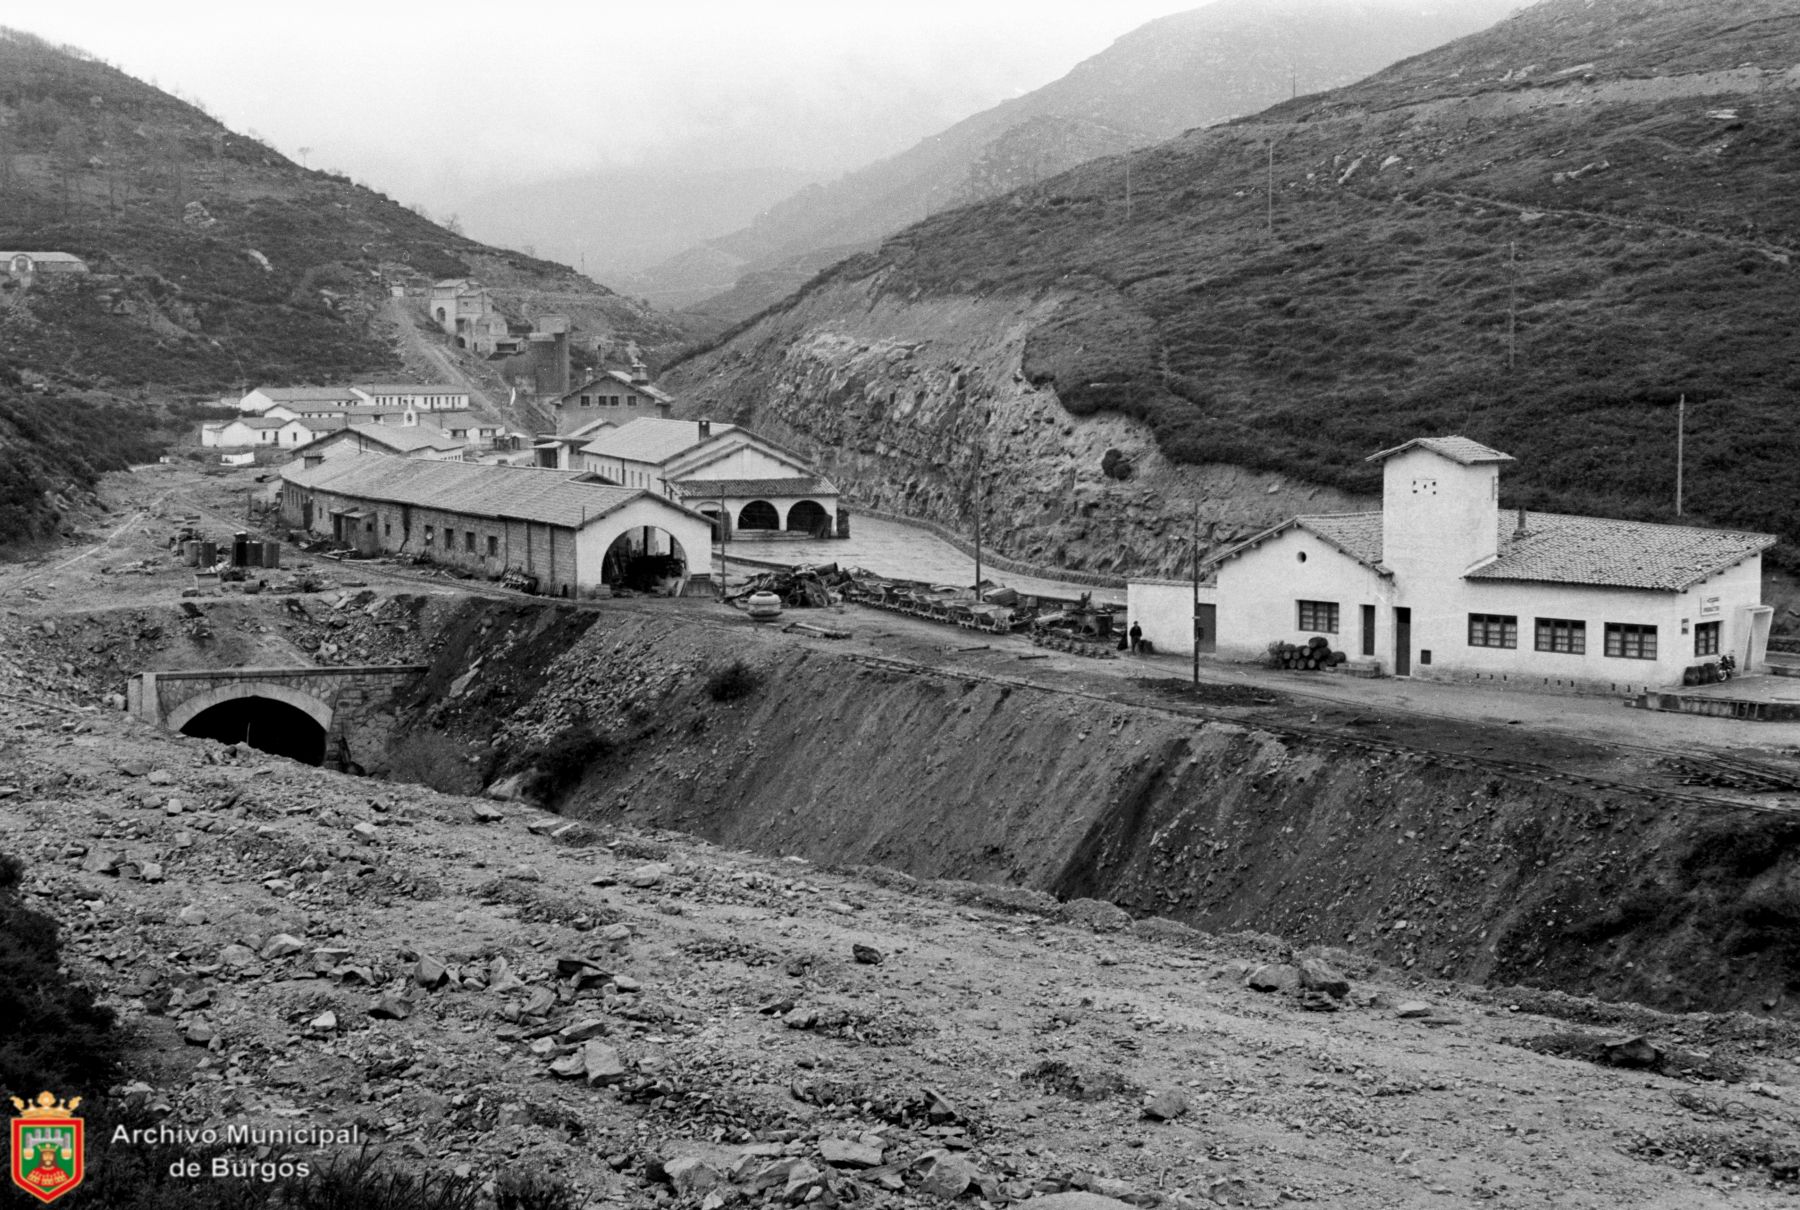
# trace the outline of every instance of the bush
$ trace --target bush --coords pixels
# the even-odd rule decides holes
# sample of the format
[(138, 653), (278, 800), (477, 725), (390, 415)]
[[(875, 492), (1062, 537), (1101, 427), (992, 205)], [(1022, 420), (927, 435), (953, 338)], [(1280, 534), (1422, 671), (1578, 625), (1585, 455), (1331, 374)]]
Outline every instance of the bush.
[(96, 1004), (92, 992), (62, 971), (58, 925), (53, 919), (24, 907), (16, 893), (23, 866), (10, 856), (0, 858), (0, 1009), (0, 1087), (23, 1097), (48, 1088), (62, 1095), (90, 1095), (117, 1082), (122, 1054), (112, 1010)]
[(388, 780), (424, 785), (443, 793), (474, 795), (482, 789), (488, 760), (480, 753), (483, 758), (473, 763), (468, 759), (472, 749), (470, 744), (439, 731), (423, 731), (405, 735), (389, 752)]
[(729, 702), (747, 697), (760, 687), (761, 675), (742, 660), (737, 660), (724, 667), (717, 669), (709, 675), (706, 685), (707, 694), (715, 702)]
[(521, 751), (512, 763), (516, 770), (531, 770), (532, 774), (527, 791), (544, 802), (551, 802), (579, 783), (590, 768), (607, 760), (619, 747), (612, 737), (587, 726), (570, 727), (543, 744)]

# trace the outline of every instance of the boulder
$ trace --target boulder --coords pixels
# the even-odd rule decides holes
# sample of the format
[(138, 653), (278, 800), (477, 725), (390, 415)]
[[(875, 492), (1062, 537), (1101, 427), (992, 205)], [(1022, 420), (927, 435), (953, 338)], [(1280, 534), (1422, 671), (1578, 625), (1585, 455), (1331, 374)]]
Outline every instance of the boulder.
[(838, 1138), (826, 1138), (820, 1141), (821, 1156), (826, 1163), (835, 1167), (870, 1168), (879, 1166), (883, 1162), (884, 1150), (881, 1146), (861, 1141)]
[(1311, 957), (1300, 960), (1299, 967), (1302, 985), (1306, 990), (1321, 992), (1340, 1000), (1346, 998), (1350, 991), (1350, 984), (1345, 977), (1324, 961)]
[(616, 1048), (596, 1040), (589, 1040), (583, 1044), (581, 1053), (587, 1082), (590, 1086), (610, 1085), (622, 1081), (627, 1074), (625, 1064)]
[(1187, 1095), (1180, 1089), (1171, 1088), (1155, 1094), (1147, 1099), (1142, 1111), (1143, 1118), (1154, 1121), (1169, 1121), (1181, 1116), (1188, 1112), (1190, 1105)]
[(724, 1178), (720, 1172), (705, 1160), (697, 1156), (685, 1155), (663, 1162), (664, 1173), (677, 1195), (682, 1197), (701, 1196), (725, 1183)]
[(413, 978), (417, 985), (428, 990), (435, 990), (449, 981), (448, 967), (441, 961), (428, 955), (422, 955), (416, 963)]
[(1301, 973), (1297, 968), (1286, 964), (1266, 964), (1252, 972), (1246, 979), (1246, 986), (1253, 990), (1268, 993), (1278, 992), (1295, 993), (1301, 989)]
[(302, 952), (307, 947), (302, 939), (287, 933), (278, 933), (268, 939), (261, 948), (260, 957), (266, 960), (280, 960)]

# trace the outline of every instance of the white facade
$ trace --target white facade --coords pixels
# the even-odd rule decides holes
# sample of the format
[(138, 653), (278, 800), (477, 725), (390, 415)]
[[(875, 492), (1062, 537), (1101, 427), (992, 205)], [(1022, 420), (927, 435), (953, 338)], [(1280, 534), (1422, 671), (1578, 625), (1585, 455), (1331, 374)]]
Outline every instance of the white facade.
[[(1201, 599), (1216, 606), (1217, 651), (1236, 658), (1259, 658), (1274, 641), (1302, 644), (1319, 634), (1354, 660), (1374, 660), (1384, 672), (1423, 678), (1504, 682), (1527, 687), (1632, 693), (1681, 684), (1685, 670), (1730, 654), (1746, 672), (1763, 663), (1772, 611), (1761, 603), (1761, 552), (1773, 537), (1535, 513), (1502, 513), (1498, 504), (1498, 466), (1512, 459), (1457, 438), (1411, 443), (1385, 455), (1382, 513), (1296, 518), (1222, 554), (1211, 567), (1216, 586)], [(1159, 651), (1192, 652), (1186, 633), (1193, 590), (1168, 580), (1132, 583), (1130, 612)]]

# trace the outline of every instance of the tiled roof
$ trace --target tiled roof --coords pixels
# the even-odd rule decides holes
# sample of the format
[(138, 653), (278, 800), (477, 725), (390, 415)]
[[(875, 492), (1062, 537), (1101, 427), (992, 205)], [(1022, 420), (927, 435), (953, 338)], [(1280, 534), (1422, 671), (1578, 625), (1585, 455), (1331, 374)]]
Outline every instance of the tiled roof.
[[(582, 448), (582, 452), (599, 456), (653, 464), (660, 464), (702, 442), (697, 422), (653, 417), (638, 417), (615, 429), (602, 433)], [(715, 422), (711, 427), (709, 439), (734, 431), (737, 426)]]
[[(357, 425), (347, 430), (361, 444), (374, 444), (399, 452), (410, 452), (427, 448), (445, 450), (460, 448), (467, 444), (465, 440), (451, 438), (438, 430), (415, 426)], [(327, 435), (335, 437), (336, 433)]]
[(350, 419), (342, 414), (333, 416), (296, 418), (281, 422), (282, 427), (295, 426), (315, 432), (343, 429), (351, 424)]
[(1365, 461), (1379, 462), (1413, 448), (1422, 448), (1464, 465), (1515, 461), (1511, 456), (1461, 436), (1415, 438), (1401, 445), (1370, 455)]
[(287, 419), (258, 416), (251, 416), (229, 423), (235, 423), (254, 429), (277, 429), (294, 422)]
[(570, 391), (559, 397), (559, 401), (565, 401), (578, 396), (583, 392), (592, 393), (595, 385), (611, 390), (621, 385), (657, 402), (671, 402), (673, 397), (655, 386), (644, 382), (633, 382), (630, 374), (625, 371), (613, 369), (604, 371), (598, 375), (585, 381)]
[(1736, 565), (1777, 543), (1775, 535), (1544, 513), (1526, 513), (1524, 535), (1518, 534), (1516, 513), (1500, 515), (1500, 547), (1497, 559), (1468, 574), (1468, 579), (1526, 581), (1657, 590), (1682, 591)]
[(646, 490), (588, 483), (579, 472), (366, 454), (352, 458), (327, 459), (311, 469), (295, 463), (282, 468), (282, 479), (302, 486), (364, 500), (405, 504), (479, 516), (528, 520), (574, 529), (600, 519), (638, 499), (696, 518), (698, 514)]
[(685, 498), (705, 499), (719, 496), (738, 497), (836, 495), (839, 490), (828, 480), (814, 476), (778, 478), (721, 480), (697, 479), (680, 480), (672, 484)]
[[(1473, 580), (1521, 581), (1654, 590), (1682, 591), (1740, 563), (1775, 544), (1775, 535), (1654, 524), (1562, 514), (1526, 512), (1524, 535), (1518, 533), (1518, 512), (1503, 509), (1498, 516), (1497, 558), (1465, 576)], [(1242, 554), (1294, 527), (1303, 528), (1360, 563), (1385, 574), (1381, 512), (1296, 516), (1218, 554), (1208, 562), (1214, 565)]]

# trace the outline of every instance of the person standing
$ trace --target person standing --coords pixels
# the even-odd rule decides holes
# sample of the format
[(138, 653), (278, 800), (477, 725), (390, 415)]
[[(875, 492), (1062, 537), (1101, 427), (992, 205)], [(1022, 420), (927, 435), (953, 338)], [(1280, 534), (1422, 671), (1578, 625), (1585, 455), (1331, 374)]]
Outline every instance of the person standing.
[(1142, 631), (1140, 625), (1134, 621), (1129, 630), (1129, 651), (1134, 654), (1138, 653), (1140, 642), (1142, 638)]

